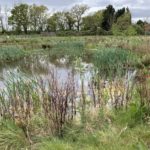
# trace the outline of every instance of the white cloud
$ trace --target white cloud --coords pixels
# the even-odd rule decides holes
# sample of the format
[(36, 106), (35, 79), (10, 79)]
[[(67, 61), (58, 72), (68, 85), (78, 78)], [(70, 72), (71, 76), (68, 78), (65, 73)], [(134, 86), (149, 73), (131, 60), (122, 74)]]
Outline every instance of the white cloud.
[(150, 17), (150, 0), (31, 0), (0, 0), (1, 1), (0, 5), (4, 5), (2, 6), (8, 5), (10, 8), (14, 3), (14, 1), (19, 2), (29, 3), (29, 4), (33, 3), (46, 5), (51, 10), (61, 10), (69, 8), (75, 4), (86, 4), (90, 6), (91, 7), (90, 12), (93, 11), (95, 11), (104, 8), (108, 5), (111, 4), (117, 9), (124, 7), (129, 7), (132, 13), (134, 19), (141, 18), (146, 18)]

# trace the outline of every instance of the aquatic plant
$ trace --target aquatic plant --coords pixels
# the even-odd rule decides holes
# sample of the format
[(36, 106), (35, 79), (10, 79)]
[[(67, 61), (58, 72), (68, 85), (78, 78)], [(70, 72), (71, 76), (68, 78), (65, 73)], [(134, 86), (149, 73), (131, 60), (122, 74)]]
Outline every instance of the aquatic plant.
[(138, 57), (134, 54), (131, 52), (127, 50), (112, 48), (103, 48), (98, 50), (97, 50), (94, 55), (93, 58), (94, 65), (99, 69), (100, 75), (107, 77), (108, 76), (112, 78), (113, 78), (118, 75), (120, 75), (120, 76), (126, 73), (127, 70), (131, 68), (134, 68), (134, 63), (135, 65), (137, 61), (138, 63)]

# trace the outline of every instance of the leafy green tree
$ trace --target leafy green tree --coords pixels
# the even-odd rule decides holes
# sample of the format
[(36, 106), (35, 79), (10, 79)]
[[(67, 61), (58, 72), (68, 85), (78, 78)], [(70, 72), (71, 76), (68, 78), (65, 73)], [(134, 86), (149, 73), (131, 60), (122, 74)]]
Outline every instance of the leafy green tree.
[(117, 11), (115, 14), (115, 22), (117, 22), (117, 19), (123, 15), (124, 15), (124, 14), (126, 10), (127, 9), (123, 8), (118, 10)]
[(40, 31), (40, 32), (44, 30), (46, 26), (47, 22), (47, 14), (48, 8), (46, 6), (42, 5), (38, 6), (34, 4), (31, 6), (30, 7), (30, 17), (31, 27), (32, 27), (34, 31)]
[(144, 28), (145, 22), (141, 20), (138, 20), (136, 24), (143, 28)]
[(108, 5), (110, 6), (106, 6), (108, 7), (104, 10), (103, 15), (102, 28), (107, 31), (111, 30), (114, 20), (115, 9), (114, 8), (112, 5)]
[(29, 13), (29, 6), (26, 4), (22, 4), (15, 6), (11, 11), (11, 16), (9, 18), (9, 24), (10, 24), (19, 32), (23, 31), (22, 30), (22, 28), (25, 33), (26, 34), (27, 34), (28, 28), (30, 24)]
[(73, 16), (75, 21), (75, 25), (77, 29), (77, 31), (80, 31), (82, 23), (82, 17), (88, 9), (89, 7), (86, 5), (82, 5), (84, 4), (80, 5), (77, 5), (73, 6), (71, 10), (72, 16)]
[(81, 29), (86, 30), (87, 30), (91, 31), (96, 34), (97, 32), (101, 27), (102, 22), (103, 18), (103, 12), (102, 11), (98, 11), (96, 12), (92, 15), (89, 15), (83, 18), (83, 28)]
[(66, 25), (68, 30), (72, 30), (74, 26), (75, 22), (75, 19), (74, 19), (72, 14), (70, 14), (72, 13), (68, 11), (64, 13), (65, 17), (65, 19)]
[(48, 27), (50, 31), (55, 31), (59, 30), (60, 31), (64, 31), (66, 29), (65, 14), (64, 12), (57, 12), (53, 14), (48, 20)]
[(56, 15), (57, 21), (57, 26), (58, 30), (64, 31), (66, 28), (65, 15), (65, 13), (63, 12), (58, 12), (54, 15)]
[(47, 30), (49, 31), (56, 32), (57, 28), (57, 18), (56, 14), (53, 14), (49, 19), (48, 17), (47, 24)]
[(83, 20), (82, 27), (83, 25), (82, 30), (86, 30), (84, 31), (89, 30), (96, 30), (96, 26), (94, 24), (94, 16), (93, 15), (89, 15), (83, 18)]
[(132, 28), (130, 28), (132, 24), (131, 21), (131, 14), (129, 10), (127, 8), (125, 12), (122, 16), (118, 17), (118, 18), (116, 23), (114, 25), (113, 23), (112, 31), (114, 35), (121, 35), (129, 33), (125, 30), (129, 30)]

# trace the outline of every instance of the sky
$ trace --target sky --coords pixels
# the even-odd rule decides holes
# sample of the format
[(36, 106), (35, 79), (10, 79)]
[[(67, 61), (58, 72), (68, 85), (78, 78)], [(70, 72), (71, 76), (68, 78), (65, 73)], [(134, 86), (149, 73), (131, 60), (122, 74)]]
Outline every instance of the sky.
[(33, 4), (33, 3), (37, 4), (41, 5), (40, 4), (44, 5), (48, 7), (50, 11), (55, 11), (67, 9), (71, 8), (73, 5), (78, 4), (86, 4), (90, 7), (89, 12), (89, 13), (95, 11), (99, 10), (100, 9), (104, 9), (107, 5), (111, 4), (117, 9), (124, 7), (129, 7), (129, 8), (131, 11), (133, 17), (133, 21), (136, 20), (141, 19), (146, 20), (150, 20), (150, 0), (0, 0), (0, 4), (3, 8), (4, 7), (7, 5), (7, 7), (11, 7), (15, 4), (13, 3), (24, 3)]

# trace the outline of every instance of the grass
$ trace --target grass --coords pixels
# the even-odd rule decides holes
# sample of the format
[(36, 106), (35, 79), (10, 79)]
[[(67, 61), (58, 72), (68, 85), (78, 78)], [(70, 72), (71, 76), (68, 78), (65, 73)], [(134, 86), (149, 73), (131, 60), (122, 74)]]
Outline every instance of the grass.
[(95, 66), (99, 69), (101, 74), (108, 75), (112, 76), (113, 77), (120, 74), (121, 76), (127, 69), (131, 68), (135, 68), (134, 64), (138, 63), (138, 56), (132, 52), (127, 50), (115, 48), (102, 48), (96, 51), (95, 52), (93, 56), (93, 61)]
[(12, 122), (10, 121), (1, 121), (0, 128), (1, 129), (0, 136), (0, 149), (5, 150), (3, 149), (19, 150), (23, 148), (24, 149), (25, 149), (29, 148), (30, 144), (25, 136), (23, 131)]
[(49, 53), (50, 59), (54, 59), (67, 58), (69, 62), (71, 62), (77, 58), (81, 57), (82, 59), (85, 53), (84, 48), (84, 42), (80, 41), (60, 41), (62, 42), (55, 44), (57, 45), (54, 45), (52, 49), (49, 50)]
[(0, 50), (0, 62), (2, 63), (6, 63), (19, 60), (26, 56), (26, 52), (23, 50), (17, 47), (13, 47), (9, 46), (11, 47), (1, 47)]
[[(96, 119), (95, 117), (96, 124), (92, 122), (87, 121), (84, 125), (74, 124), (70, 126), (66, 126), (66, 129), (64, 130), (64, 134), (63, 138), (49, 136), (45, 137), (41, 137), (36, 140), (37, 139), (34, 139), (34, 143), (32, 145), (32, 149), (35, 150), (49, 150), (53, 149), (58, 150), (100, 150), (98, 149), (105, 150), (138, 150), (136, 149), (143, 150), (148, 150), (150, 145), (150, 140), (149, 142), (150, 134), (150, 128), (148, 124), (138, 124), (133, 128), (129, 127), (126, 122), (125, 122), (120, 125), (120, 123), (115, 121), (121, 118), (115, 115), (113, 115), (113, 112), (110, 112), (110, 117), (112, 114), (114, 118), (115, 117), (111, 122), (107, 122), (107, 118), (103, 119), (102, 121), (99, 115)], [(3, 122), (3, 126), (1, 126), (0, 141), (0, 148), (3, 149), (5, 148), (15, 150), (26, 149), (30, 149), (30, 145), (28, 141), (21, 130), (21, 129), (12, 123), (8, 122)]]

